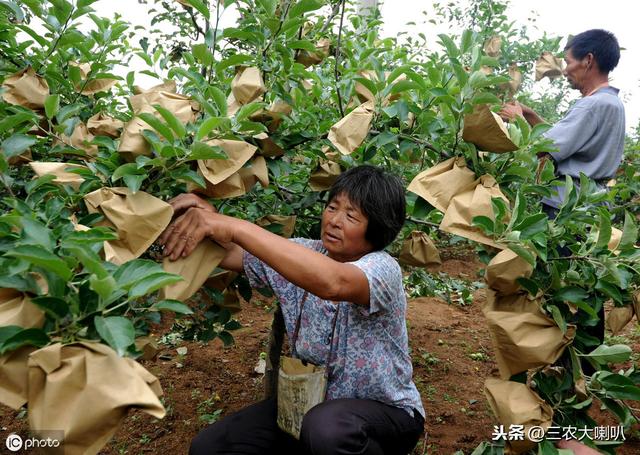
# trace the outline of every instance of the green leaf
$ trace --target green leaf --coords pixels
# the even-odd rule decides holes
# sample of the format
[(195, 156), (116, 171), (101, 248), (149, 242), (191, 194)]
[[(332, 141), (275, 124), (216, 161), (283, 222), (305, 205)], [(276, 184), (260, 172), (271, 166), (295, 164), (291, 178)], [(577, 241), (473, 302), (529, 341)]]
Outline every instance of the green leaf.
[(519, 256), (528, 262), (531, 266), (535, 268), (536, 264), (536, 257), (527, 249), (521, 245), (513, 243), (515, 244), (509, 244), (509, 248)]
[(24, 19), (24, 13), (20, 7), (12, 0), (0, 0), (0, 6), (10, 11), (14, 15), (16, 22), (22, 22)]
[(488, 217), (484, 216), (475, 216), (472, 220), (472, 225), (480, 227), (484, 233), (489, 235), (493, 235), (495, 226), (494, 225), (494, 221)]
[(21, 245), (6, 253), (5, 256), (14, 257), (24, 260), (36, 266), (38, 266), (50, 271), (58, 275), (65, 280), (69, 280), (72, 276), (72, 272), (63, 260), (51, 253), (38, 247), (29, 245)]
[(567, 324), (560, 311), (558, 307), (554, 305), (550, 305), (549, 304), (548, 309), (551, 313), (553, 318), (556, 323), (560, 328), (561, 329), (563, 334), (566, 334), (567, 328)]
[(147, 177), (147, 173), (139, 175), (134, 175), (130, 174), (123, 176), (123, 179), (127, 188), (131, 190), (132, 193), (136, 193), (141, 187), (143, 182)]
[(293, 19), (307, 12), (313, 11), (319, 9), (324, 5), (324, 1), (320, 0), (299, 0), (295, 5), (290, 8), (289, 14), (289, 18)]
[(47, 97), (44, 104), (45, 112), (47, 118), (52, 119), (57, 113), (59, 109), (59, 104), (60, 98), (58, 94), (52, 94)]
[(623, 304), (623, 296), (621, 292), (616, 285), (602, 279), (598, 279), (596, 283), (595, 289), (601, 291), (616, 302)]
[(163, 272), (162, 266), (154, 261), (143, 259), (134, 259), (123, 264), (115, 271), (113, 275), (118, 287), (128, 290), (135, 284), (151, 274)]
[(95, 326), (98, 333), (103, 340), (116, 351), (119, 356), (123, 356), (129, 346), (135, 342), (135, 330), (132, 322), (126, 318), (118, 316), (107, 317), (95, 316), (94, 321)]
[(449, 57), (454, 58), (458, 56), (460, 52), (453, 41), (448, 35), (444, 34), (439, 34), (440, 42), (446, 50)]
[(207, 91), (216, 104), (220, 116), (225, 117), (227, 116), (227, 103), (225, 94), (218, 88), (211, 85), (207, 90)]
[(114, 278), (110, 274), (103, 278), (99, 278), (96, 274), (92, 274), (89, 279), (90, 288), (94, 291), (100, 296), (103, 301), (109, 301), (109, 298), (116, 288), (117, 286)]
[(26, 217), (21, 217), (22, 233), (23, 238), (21, 241), (22, 244), (27, 244), (39, 246), (52, 253), (55, 245), (52, 231), (37, 220)]
[(249, 55), (239, 54), (235, 54), (223, 60), (216, 65), (216, 72), (221, 73), (225, 69), (231, 66), (235, 66), (243, 64), (253, 60), (253, 57)]
[(625, 362), (629, 359), (632, 353), (632, 350), (629, 346), (620, 344), (611, 346), (603, 344), (598, 347), (588, 354), (581, 354), (581, 356), (590, 358), (600, 364)]
[(60, 319), (66, 316), (69, 312), (69, 306), (67, 302), (61, 298), (58, 297), (42, 296), (38, 297), (32, 298), (32, 302), (44, 311), (51, 316), (56, 319)]
[(536, 235), (547, 231), (548, 222), (548, 218), (546, 214), (541, 213), (539, 214), (532, 215), (526, 218), (520, 223), (518, 225), (514, 226), (513, 230), (520, 231), (520, 239), (525, 240), (530, 239)]
[(209, 117), (201, 124), (196, 134), (195, 139), (199, 141), (208, 136), (211, 131), (222, 125), (228, 128), (231, 124), (230, 119), (226, 117)]
[(2, 148), (4, 155), (7, 159), (21, 154), (37, 142), (37, 138), (32, 136), (28, 136), (23, 134), (14, 134), (0, 144), (0, 148)]
[(169, 126), (176, 134), (178, 138), (183, 139), (186, 135), (186, 130), (184, 126), (180, 120), (173, 114), (167, 109), (159, 105), (154, 105), (154, 107), (161, 115), (165, 121)]
[(623, 251), (634, 248), (634, 246), (638, 239), (638, 228), (634, 221), (634, 217), (627, 211), (625, 211), (625, 219), (623, 228), (623, 232), (618, 248), (619, 250)]
[(402, 80), (394, 84), (393, 85), (390, 91), (390, 94), (397, 94), (405, 91), (412, 90), (420, 91), (421, 87), (419, 84), (413, 81), (406, 80)]
[(475, 95), (471, 101), (473, 105), (484, 104), (497, 104), (501, 102), (501, 101), (497, 96), (492, 93), (488, 92), (480, 92)]
[(591, 379), (600, 383), (605, 388), (607, 396), (615, 399), (624, 400), (640, 400), (640, 388), (629, 378), (621, 374), (617, 374), (605, 371), (600, 371)]
[(307, 40), (302, 39), (304, 40), (293, 40), (287, 43), (287, 46), (292, 49), (300, 49), (315, 53), (317, 50), (316, 46), (315, 46), (311, 41)]
[(151, 306), (151, 310), (166, 311), (172, 311), (176, 313), (183, 314), (193, 314), (193, 311), (188, 306), (181, 302), (177, 300), (163, 300)]
[(582, 302), (588, 297), (588, 292), (581, 288), (573, 286), (569, 286), (561, 289), (555, 292), (554, 296), (554, 300), (561, 301), (567, 301), (571, 303), (575, 303)]
[(600, 208), (598, 211), (600, 221), (599, 225), (599, 229), (597, 241), (595, 247), (601, 249), (606, 249), (611, 238), (612, 231), (610, 217), (608, 212), (606, 209)]
[(526, 290), (530, 294), (535, 296), (538, 292), (539, 291), (539, 287), (538, 283), (533, 280), (532, 280), (528, 278), (520, 277), (516, 279), (516, 282)]
[(275, 12), (277, 5), (277, 1), (275, 0), (257, 0), (257, 3), (261, 6), (269, 16), (273, 16)]
[(362, 77), (357, 77), (352, 80), (361, 84), (367, 89), (374, 95), (377, 94), (378, 90), (376, 84), (372, 81), (369, 79)]
[(202, 142), (194, 142), (191, 147), (191, 152), (188, 158), (190, 160), (196, 160), (219, 159), (225, 159), (229, 158), (219, 146), (212, 146)]
[(129, 290), (129, 298), (136, 298), (150, 293), (168, 285), (176, 283), (184, 280), (181, 276), (163, 272), (162, 272), (149, 275), (136, 282)]
[(12, 326), (0, 326), (0, 346), (8, 339), (10, 338), (21, 331), (25, 329), (19, 326), (10, 325)]
[(106, 270), (100, 257), (93, 251), (85, 246), (69, 244), (64, 247), (70, 253), (88, 270), (100, 278), (105, 278), (108, 274), (107, 270)]
[(1, 355), (7, 352), (15, 350), (23, 346), (28, 345), (39, 347), (42, 347), (48, 344), (50, 340), (47, 334), (42, 329), (34, 328), (20, 330), (20, 331), (5, 339), (5, 340), (0, 347), (0, 355)]
[(205, 3), (201, 0), (187, 0), (187, 2), (197, 10), (204, 16), (206, 20), (209, 20), (210, 16), (210, 12), (208, 8)]
[(192, 52), (195, 58), (202, 64), (206, 66), (211, 66), (214, 62), (214, 57), (208, 46), (203, 43), (199, 43), (201, 44), (196, 44), (192, 46)]
[(252, 102), (241, 107), (237, 113), (235, 114), (235, 118), (237, 122), (241, 122), (245, 120), (255, 113), (259, 111), (264, 108), (265, 104), (260, 102)]
[(168, 126), (163, 123), (153, 115), (148, 113), (141, 113), (137, 116), (149, 125), (157, 132), (170, 142), (174, 140), (173, 134)]

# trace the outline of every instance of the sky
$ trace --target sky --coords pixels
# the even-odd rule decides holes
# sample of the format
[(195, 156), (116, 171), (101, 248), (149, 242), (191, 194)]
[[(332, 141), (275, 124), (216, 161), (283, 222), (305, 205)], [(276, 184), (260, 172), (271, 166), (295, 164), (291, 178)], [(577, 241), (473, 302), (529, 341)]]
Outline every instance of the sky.
[[(536, 17), (536, 28), (530, 27), (532, 40), (542, 36), (543, 31), (552, 36), (565, 36), (594, 28), (603, 28), (615, 33), (623, 50), (619, 65), (611, 74), (611, 85), (620, 89), (620, 95), (625, 104), (627, 132), (637, 126), (640, 120), (640, 36), (638, 20), (640, 16), (640, 2), (636, 0), (554, 0), (513, 0), (506, 16), (520, 24), (527, 24), (532, 17)], [(436, 42), (438, 33), (451, 32), (446, 29), (438, 29), (425, 21), (429, 18), (430, 0), (389, 0), (380, 7), (384, 24), (382, 31), (383, 36), (394, 36), (403, 31), (413, 35), (422, 32)], [(101, 15), (107, 17), (112, 16), (116, 10), (128, 21), (135, 25), (149, 26), (150, 17), (147, 13), (145, 7), (133, 0), (100, 0), (92, 6)], [(236, 16), (235, 11), (227, 10), (221, 19), (221, 28), (234, 26)], [(136, 80), (139, 85), (150, 86), (156, 82), (141, 74)], [(546, 79), (537, 83), (537, 89), (544, 90)], [(413, 21), (417, 25), (406, 25)], [(122, 70), (123, 76), (129, 70)], [(426, 9), (426, 16), (421, 13)], [(580, 96), (576, 91), (574, 97)]]

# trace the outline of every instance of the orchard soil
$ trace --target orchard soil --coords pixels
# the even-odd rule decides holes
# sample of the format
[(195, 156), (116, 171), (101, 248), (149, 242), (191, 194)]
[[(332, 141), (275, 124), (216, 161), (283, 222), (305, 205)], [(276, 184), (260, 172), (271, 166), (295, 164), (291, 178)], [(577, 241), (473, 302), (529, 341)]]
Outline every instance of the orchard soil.
[[(210, 420), (223, 417), (260, 399), (263, 394), (262, 375), (254, 371), (262, 352), (266, 351), (272, 316), (265, 302), (251, 302), (236, 316), (244, 328), (234, 331), (235, 345), (225, 348), (218, 339), (206, 345), (195, 342), (181, 342), (174, 346), (161, 345), (162, 349), (155, 360), (142, 361), (143, 365), (160, 379), (164, 392), (163, 402), (168, 415), (159, 421), (139, 411), (131, 412), (110, 443), (102, 450), (101, 454), (186, 454), (191, 440)], [(414, 380), (421, 394), (426, 413), (425, 434), (413, 454), (452, 454), (459, 450), (468, 455), (481, 441), (490, 439), (495, 420), (483, 395), (483, 383), (486, 377), (498, 375), (485, 320), (480, 309), (484, 301), (484, 290), (475, 291), (473, 303), (468, 306), (449, 304), (439, 298), (425, 297), (409, 300), (407, 317), (411, 350), (414, 367)], [(478, 273), (483, 268), (474, 251), (443, 250), (443, 264), (439, 269), (456, 278), (472, 281), (482, 280)], [(24, 410), (16, 412), (0, 405), (0, 425), (3, 434), (27, 431), (27, 420)], [(616, 453), (625, 455), (640, 454), (640, 432), (638, 426), (626, 435), (628, 441)], [(634, 351), (634, 358), (640, 350), (640, 333), (634, 320), (625, 330), (624, 335)], [(599, 411), (594, 404), (593, 416), (602, 425), (615, 425), (615, 421)], [(170, 330), (170, 321), (157, 328), (158, 336)], [(181, 355), (175, 350), (179, 347), (187, 347), (187, 354)]]

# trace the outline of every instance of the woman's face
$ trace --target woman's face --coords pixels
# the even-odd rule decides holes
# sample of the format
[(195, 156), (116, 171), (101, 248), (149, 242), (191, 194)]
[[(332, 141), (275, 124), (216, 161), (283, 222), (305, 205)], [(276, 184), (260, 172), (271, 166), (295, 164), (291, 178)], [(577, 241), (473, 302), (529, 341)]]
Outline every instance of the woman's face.
[(356, 205), (352, 203), (345, 194), (341, 193), (331, 200), (324, 210), (322, 218), (321, 231), (321, 239), (331, 258), (341, 262), (348, 262), (356, 260), (373, 250), (372, 244), (364, 238), (368, 224), (368, 219)]

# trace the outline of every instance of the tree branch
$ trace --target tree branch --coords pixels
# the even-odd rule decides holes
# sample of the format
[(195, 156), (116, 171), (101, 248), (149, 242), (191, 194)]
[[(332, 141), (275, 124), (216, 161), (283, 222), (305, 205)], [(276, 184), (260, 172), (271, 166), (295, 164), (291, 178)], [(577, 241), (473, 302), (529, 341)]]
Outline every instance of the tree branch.
[(340, 92), (338, 84), (339, 84), (339, 60), (341, 41), (341, 36), (342, 32), (345, 9), (346, 0), (342, 0), (342, 5), (341, 9), (340, 22), (338, 34), (338, 39), (336, 47), (334, 52), (335, 60), (335, 66), (334, 73), (336, 85), (336, 92), (338, 100), (338, 104), (341, 117), (345, 116)]

